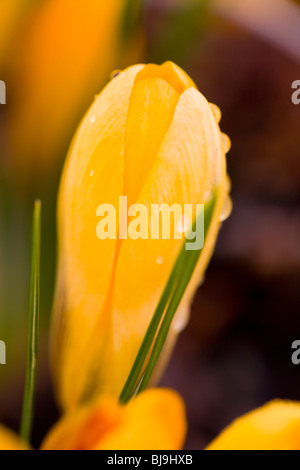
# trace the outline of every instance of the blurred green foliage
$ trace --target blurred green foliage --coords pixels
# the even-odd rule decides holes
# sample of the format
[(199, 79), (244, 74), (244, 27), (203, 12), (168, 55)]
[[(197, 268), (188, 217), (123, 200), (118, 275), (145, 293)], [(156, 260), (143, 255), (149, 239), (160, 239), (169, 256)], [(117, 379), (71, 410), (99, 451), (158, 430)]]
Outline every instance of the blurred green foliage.
[(123, 23), (121, 29), (122, 39), (125, 43), (131, 38), (134, 31), (137, 30), (140, 25), (142, 20), (143, 4), (140, 0), (127, 0), (127, 2), (124, 13), (123, 19)]
[(194, 0), (196, 1), (184, 2), (164, 11), (160, 16), (155, 18), (152, 22), (150, 34), (150, 38), (148, 42), (148, 51), (151, 61), (161, 63), (167, 60), (171, 60), (178, 64), (182, 64), (190, 47), (205, 28), (207, 22), (210, 0)]

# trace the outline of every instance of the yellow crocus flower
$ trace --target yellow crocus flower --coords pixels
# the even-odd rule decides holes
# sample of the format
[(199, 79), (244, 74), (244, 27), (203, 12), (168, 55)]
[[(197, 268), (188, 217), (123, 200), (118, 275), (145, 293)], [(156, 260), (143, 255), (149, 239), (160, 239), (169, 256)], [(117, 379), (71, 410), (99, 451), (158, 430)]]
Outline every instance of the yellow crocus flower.
[(175, 338), (186, 322), (191, 301), (211, 256), (224, 210), (228, 210), (228, 181), (225, 155), (230, 143), (221, 133), (218, 124), (220, 112), (216, 106), (210, 105), (187, 74), (172, 62), (161, 65), (138, 65), (128, 68), (111, 81), (95, 101), (83, 120), (74, 139), (66, 162), (60, 187), (58, 213), (59, 259), (52, 337), (52, 363), (57, 395), (62, 408), (69, 409), (100, 394), (119, 395), (131, 368), (147, 328), (182, 245), (182, 239), (119, 239), (108, 238), (100, 241), (95, 231), (100, 217), (96, 217), (98, 205), (107, 204), (117, 208), (121, 194), (128, 197), (128, 206), (136, 203), (148, 208), (153, 204), (202, 204), (218, 187), (218, 200), (214, 215), (198, 265), (173, 322), (168, 341), (170, 348)]
[(142, 393), (124, 407), (111, 398), (102, 397), (94, 403), (66, 415), (53, 429), (46, 438), (42, 446), (42, 450), (170, 450), (180, 450), (183, 446), (186, 433), (186, 425), (185, 408), (181, 398), (173, 391), (161, 389), (151, 389)]
[(2, 73), (2, 67), (7, 61), (9, 57), (11, 44), (23, 20), (26, 15), (28, 10), (32, 9), (34, 2), (27, 0), (0, 0), (0, 12), (1, 10), (0, 19), (0, 69)]
[(102, 85), (106, 83), (112, 70), (120, 66), (122, 45), (121, 41), (122, 37), (121, 30), (124, 11), (128, 0), (112, 0), (108, 1), (90, 0), (52, 0), (42, 2), (15, 39), (15, 49), (11, 66), (11, 79), (7, 84), (14, 99), (8, 108), (8, 129), (10, 152), (10, 161), (15, 172), (25, 181), (29, 176), (49, 177), (49, 170), (56, 166), (59, 159), (65, 153), (69, 141), (79, 120), (87, 105)]
[[(180, 396), (175, 391), (164, 389), (149, 389), (138, 396), (125, 406), (120, 405), (112, 397), (103, 397), (92, 403), (64, 416), (49, 432), (42, 445), (41, 450), (178, 450), (182, 448), (185, 440), (187, 425), (186, 421), (185, 406)], [(26, 450), (28, 447), (20, 441), (19, 437), (0, 425), (0, 450)]]
[(208, 446), (208, 450), (300, 450), (300, 403), (291, 401), (274, 400), (264, 406), (249, 413), (236, 420), (230, 425)]
[[(165, 389), (149, 389), (136, 397), (125, 406), (118, 404), (114, 399), (107, 397), (102, 397), (93, 402), (65, 415), (49, 432), (42, 445), (41, 450), (178, 450), (183, 448), (187, 427), (184, 402), (176, 392)], [(206, 450), (300, 450), (300, 402), (274, 400), (236, 420), (227, 428), (208, 446)], [(25, 450), (29, 448), (20, 441), (18, 437), (4, 427), (0, 426), (0, 450)]]

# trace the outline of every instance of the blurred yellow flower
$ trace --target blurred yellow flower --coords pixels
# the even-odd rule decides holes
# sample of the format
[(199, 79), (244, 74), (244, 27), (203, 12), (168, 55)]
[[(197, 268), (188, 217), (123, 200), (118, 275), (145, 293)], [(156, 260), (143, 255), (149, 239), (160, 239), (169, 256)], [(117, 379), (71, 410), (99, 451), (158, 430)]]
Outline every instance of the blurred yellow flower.
[(228, 183), (225, 154), (229, 146), (229, 140), (222, 135), (219, 128), (220, 111), (216, 106), (210, 105), (183, 70), (171, 62), (160, 65), (137, 65), (127, 69), (114, 78), (96, 99), (79, 128), (72, 144), (61, 181), (58, 212), (59, 260), (52, 337), (52, 364), (58, 400), (65, 410), (102, 393), (118, 396), (125, 382), (182, 244), (180, 239), (111, 239), (99, 240), (96, 235), (97, 207), (102, 203), (118, 207), (120, 194), (128, 197), (128, 206), (137, 203), (149, 208), (153, 204), (199, 204), (209, 198), (215, 188), (219, 188), (217, 205), (198, 265), (171, 327), (166, 352), (171, 348), (178, 333), (186, 323), (191, 301), (211, 256), (221, 221), (230, 209), (228, 202)]
[(185, 407), (179, 395), (171, 390), (161, 389), (150, 389), (139, 395), (125, 406), (120, 405), (111, 398), (100, 398), (95, 402), (66, 415), (58, 423), (49, 434), (42, 445), (42, 450), (170, 450), (180, 450), (183, 446), (186, 434), (186, 426)]
[(1, 9), (0, 22), (0, 68), (2, 72), (3, 63), (4, 64), (10, 55), (10, 51), (11, 43), (26, 13), (26, 11), (33, 7), (33, 2), (26, 0), (8, 0), (10, 1), (1, 0), (0, 5)]
[[(50, 431), (41, 446), (41, 450), (177, 450), (182, 449), (186, 435), (187, 427), (185, 407), (181, 398), (176, 392), (166, 389), (148, 389), (133, 399), (125, 406), (118, 404), (112, 397), (102, 397), (91, 403), (66, 414)], [(208, 446), (206, 450), (300, 450), (300, 402), (274, 400), (266, 405), (243, 416), (235, 421), (227, 428)], [(0, 425), (0, 450), (25, 450), (29, 448), (20, 441), (19, 437)]]
[(235, 421), (229, 426), (208, 446), (208, 450), (300, 450), (300, 403), (290, 401), (274, 400), (266, 405), (243, 416)]
[[(71, 413), (64, 416), (49, 432), (42, 445), (41, 450), (173, 450), (178, 450), (183, 447), (187, 428), (185, 406), (180, 396), (175, 391), (164, 389), (149, 389), (138, 396), (125, 406), (120, 405), (113, 399), (109, 397), (102, 397), (95, 402), (80, 408)], [(18, 436), (0, 425), (0, 450), (26, 450), (30, 448), (22, 443)]]
[(82, 114), (95, 94), (108, 79), (111, 71), (122, 64), (121, 51), (123, 52), (122, 33), (123, 16), (128, 0), (112, 0), (108, 1), (90, 0), (53, 0), (42, 2), (36, 6), (35, 12), (15, 40), (15, 50), (12, 56), (10, 88), (10, 93), (13, 98), (8, 109), (10, 113), (8, 127), (11, 164), (24, 181), (29, 174), (49, 177), (49, 170), (56, 166), (60, 157), (64, 155), (73, 132)]

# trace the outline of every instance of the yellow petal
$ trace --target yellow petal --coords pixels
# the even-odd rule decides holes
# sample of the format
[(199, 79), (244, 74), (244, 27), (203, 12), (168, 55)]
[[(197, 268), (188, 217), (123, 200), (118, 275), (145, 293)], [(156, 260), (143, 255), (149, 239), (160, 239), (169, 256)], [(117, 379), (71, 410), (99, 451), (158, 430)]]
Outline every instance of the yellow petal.
[(300, 402), (274, 400), (266, 405), (243, 416), (235, 421), (229, 426), (208, 446), (208, 450), (300, 450)]
[(147, 78), (146, 72), (152, 66), (147, 66), (137, 75), (131, 95), (126, 126), (125, 151), (125, 157), (124, 194), (128, 196), (128, 205), (135, 203), (153, 165), (163, 139), (172, 121), (173, 117), (180, 95), (171, 85), (161, 78)]
[(160, 389), (149, 389), (138, 396), (125, 407), (124, 420), (124, 426), (110, 435), (103, 441), (101, 449), (113, 450), (117, 448), (123, 450), (129, 450), (133, 449), (140, 450), (177, 450), (182, 448), (185, 440), (187, 424), (186, 425), (185, 407), (183, 402), (179, 395), (172, 391)]
[(153, 449), (176, 450), (182, 448), (186, 433), (186, 426), (185, 407), (180, 397), (173, 391), (161, 389), (150, 389), (138, 396), (126, 406), (121, 406), (111, 398), (102, 398), (93, 404), (82, 408), (71, 414), (66, 415), (53, 429), (46, 438), (42, 446), (43, 450), (149, 450)]
[(121, 74), (111, 82), (97, 99), (85, 118), (73, 143), (66, 165), (61, 184), (58, 213), (59, 237), (59, 261), (52, 348), (54, 378), (61, 395), (58, 401), (69, 407), (78, 402), (80, 393), (87, 374), (86, 363), (93, 355), (90, 337), (96, 326), (100, 325), (96, 332), (97, 336), (96, 345), (100, 344), (103, 351), (110, 319), (104, 308), (110, 286), (114, 263), (114, 255), (117, 241), (112, 239), (98, 240), (96, 233), (97, 218), (96, 211), (99, 204), (108, 203), (117, 206), (119, 195), (123, 192), (124, 168), (124, 149), (125, 127), (131, 90), (136, 75), (143, 66), (136, 66)]
[(125, 157), (124, 194), (128, 196), (128, 205), (135, 203), (153, 165), (163, 139), (171, 124), (180, 95), (189, 87), (196, 87), (194, 83), (183, 70), (171, 62), (167, 62), (160, 66), (152, 64), (147, 65), (137, 74), (131, 95), (126, 126)]
[(13, 433), (4, 427), (0, 425), (0, 450), (26, 450), (29, 448), (23, 443), (22, 443), (18, 436)]

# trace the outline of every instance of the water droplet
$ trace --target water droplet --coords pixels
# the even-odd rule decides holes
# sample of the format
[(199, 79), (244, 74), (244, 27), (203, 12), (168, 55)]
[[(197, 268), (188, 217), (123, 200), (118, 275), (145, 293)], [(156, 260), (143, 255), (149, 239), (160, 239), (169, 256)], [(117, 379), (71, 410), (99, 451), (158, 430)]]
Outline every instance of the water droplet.
[(156, 262), (161, 265), (162, 264), (164, 263), (164, 258), (161, 256), (159, 256), (156, 258)]
[(231, 147), (231, 143), (230, 139), (226, 134), (222, 133), (221, 136), (222, 136), (222, 140), (223, 148), (225, 153), (228, 153)]
[(209, 103), (210, 107), (211, 110), (217, 123), (219, 123), (221, 119), (221, 111), (218, 106), (212, 103)]
[(95, 114), (93, 114), (90, 118), (90, 123), (93, 123), (91, 124), (95, 123), (97, 118)]
[(205, 203), (209, 201), (212, 197), (212, 192), (210, 191), (206, 191), (203, 195), (203, 203)]
[(172, 325), (172, 329), (177, 333), (179, 333), (186, 328), (190, 315), (190, 310), (189, 306), (181, 306), (178, 310), (175, 316)]
[(121, 70), (116, 70), (112, 72), (110, 76), (110, 78), (111, 80), (117, 77), (121, 72)]
[(226, 220), (230, 215), (232, 211), (232, 201), (229, 195), (227, 195), (223, 206), (221, 212), (219, 221), (222, 222)]
[(183, 215), (179, 220), (177, 224), (176, 229), (178, 233), (184, 233), (189, 229), (190, 225), (190, 219), (187, 215)]
[(90, 175), (91, 177), (94, 176), (94, 172), (93, 168), (90, 172)]

